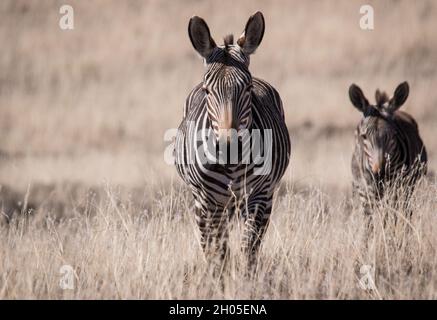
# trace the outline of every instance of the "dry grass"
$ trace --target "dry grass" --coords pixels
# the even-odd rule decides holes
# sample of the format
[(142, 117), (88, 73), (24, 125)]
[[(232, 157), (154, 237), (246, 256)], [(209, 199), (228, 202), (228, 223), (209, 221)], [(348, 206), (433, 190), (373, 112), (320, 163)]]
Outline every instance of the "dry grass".
[[(359, 83), (370, 98), (377, 87), (391, 92), (400, 81), (409, 80), (412, 92), (404, 108), (416, 117), (429, 154), (431, 173), (437, 166), (435, 131), (436, 126), (437, 84), (437, 6), (431, 1), (369, 1), (375, 8), (375, 31), (367, 32), (358, 29), (360, 1), (278, 1), (273, 4), (262, 1), (188, 1), (177, 3), (173, 1), (75, 1), (75, 31), (63, 32), (58, 27), (60, 1), (2, 1), (0, 8), (2, 51), (0, 55), (0, 200), (3, 214), (14, 214), (10, 223), (0, 223), (0, 298), (286, 298), (437, 299), (437, 232), (436, 228), (437, 184), (432, 176), (421, 184), (411, 202), (415, 213), (410, 223), (401, 219), (383, 229), (381, 223), (383, 214), (398, 215), (389, 204), (383, 204), (375, 214), (375, 229), (369, 237), (365, 238), (365, 219), (350, 201), (350, 160), (353, 143), (353, 129), (360, 116), (348, 101), (347, 88), (351, 82)], [(232, 260), (224, 292), (209, 275), (198, 242), (193, 218), (191, 197), (172, 168), (163, 162), (164, 131), (178, 125), (182, 115), (182, 104), (188, 92), (201, 78), (203, 68), (188, 39), (186, 28), (189, 17), (196, 13), (207, 20), (216, 39), (230, 32), (240, 33), (248, 16), (257, 10), (265, 12), (267, 26), (265, 37), (251, 64), (253, 74), (270, 81), (282, 95), (293, 145), (291, 164), (275, 201), (274, 211), (261, 254), (260, 268), (253, 282), (244, 278), (238, 242), (240, 235), (238, 226), (232, 234)], [(362, 290), (358, 285), (361, 265), (375, 266), (376, 290)], [(59, 268), (65, 264), (73, 265), (76, 273), (76, 290), (61, 290)], [(233, 10), (223, 10), (229, 3)]]
[[(254, 279), (250, 281), (244, 277), (245, 265), (239, 250), (240, 229), (237, 222), (230, 241), (231, 257), (229, 270), (224, 278), (225, 289), (211, 276), (198, 244), (196, 229), (191, 212), (190, 196), (175, 186), (163, 190), (148, 209), (140, 210), (128, 201), (119, 204), (119, 194), (108, 188), (106, 195), (99, 200), (91, 198), (83, 210), (73, 210), (60, 220), (48, 212), (42, 217), (15, 218), (7, 227), (2, 228), (0, 240), (2, 244), (0, 267), (2, 271), (0, 294), (2, 298), (58, 298), (170, 299), (174, 298), (281, 299), (307, 298), (340, 299), (350, 298), (399, 299), (436, 299), (437, 286), (436, 225), (430, 222), (435, 220), (436, 198), (436, 185), (422, 186), (412, 202), (416, 214), (410, 222), (401, 218), (402, 214), (385, 205), (375, 211), (373, 233), (366, 237), (366, 220), (358, 210), (352, 208), (346, 200), (335, 202), (317, 188), (297, 190), (290, 185), (284, 185), (284, 194), (276, 200), (276, 212), (264, 243), (258, 270)], [(59, 268), (65, 264), (73, 265), (76, 273), (75, 291), (61, 290)], [(364, 290), (358, 286), (363, 264), (375, 267), (375, 290)], [(390, 222), (383, 228), (383, 214), (399, 215), (397, 225)]]

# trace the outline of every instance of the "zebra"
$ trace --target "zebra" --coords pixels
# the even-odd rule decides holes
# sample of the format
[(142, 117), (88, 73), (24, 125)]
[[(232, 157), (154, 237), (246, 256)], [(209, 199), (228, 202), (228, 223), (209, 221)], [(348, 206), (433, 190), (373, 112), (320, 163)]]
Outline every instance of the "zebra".
[[(370, 215), (375, 203), (383, 198), (389, 187), (402, 188), (404, 204), (404, 208), (408, 208), (409, 199), (419, 178), (426, 174), (427, 168), (427, 152), (419, 133), (418, 124), (412, 116), (405, 112), (398, 110), (408, 98), (409, 92), (409, 86), (407, 82), (403, 82), (395, 89), (393, 97), (389, 99), (388, 95), (378, 89), (375, 94), (376, 104), (371, 106), (359, 86), (352, 84), (349, 89), (349, 96), (352, 103), (363, 115), (355, 131), (355, 147), (352, 158), (353, 192), (358, 197), (366, 215)], [(395, 202), (401, 199), (395, 195)]]
[[(250, 17), (241, 36), (235, 45), (231, 34), (224, 38), (224, 45), (217, 46), (211, 36), (208, 26), (202, 18), (195, 16), (190, 19), (188, 27), (188, 34), (194, 48), (203, 58), (206, 69), (202, 82), (195, 86), (188, 96), (184, 106), (183, 118), (176, 135), (174, 152), (177, 172), (190, 189), (194, 198), (195, 217), (200, 233), (200, 243), (208, 262), (217, 261), (222, 268), (228, 255), (228, 227), (231, 218), (238, 212), (243, 220), (242, 250), (247, 258), (248, 266), (254, 266), (257, 259), (260, 244), (268, 225), (272, 207), (273, 194), (288, 165), (290, 157), (290, 139), (285, 120), (281, 98), (275, 88), (265, 81), (251, 76), (249, 69), (250, 57), (260, 44), (264, 34), (265, 22), (262, 12), (258, 12)], [(212, 153), (218, 156), (217, 146), (225, 145), (227, 151), (233, 142), (237, 141), (238, 151), (236, 160), (233, 164), (228, 156), (226, 163), (205, 163), (201, 160), (197, 149), (207, 138), (213, 140)], [(250, 150), (250, 140), (242, 138), (241, 132), (260, 134), (258, 155), (269, 154), (264, 161), (256, 162), (252, 157), (248, 162), (245, 151)], [(259, 174), (259, 170), (268, 164), (271, 170)], [(270, 132), (270, 140), (265, 138)]]

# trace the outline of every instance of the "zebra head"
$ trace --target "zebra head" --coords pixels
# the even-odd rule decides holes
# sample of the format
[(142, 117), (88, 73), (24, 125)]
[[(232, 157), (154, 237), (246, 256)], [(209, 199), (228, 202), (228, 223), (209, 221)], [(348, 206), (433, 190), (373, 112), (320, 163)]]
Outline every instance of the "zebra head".
[(409, 93), (409, 86), (407, 82), (402, 82), (396, 89), (392, 98), (389, 98), (385, 92), (376, 91), (375, 96), (376, 104), (372, 106), (364, 95), (362, 90), (356, 85), (352, 84), (349, 89), (349, 96), (352, 104), (364, 115), (357, 128), (357, 142), (363, 149), (365, 157), (367, 157), (366, 165), (366, 169), (371, 172), (374, 176), (383, 176), (387, 167), (396, 163), (399, 156), (399, 150), (401, 150), (399, 135), (402, 133), (396, 123), (393, 119), (396, 112), (405, 102)]
[(204, 58), (206, 69), (203, 79), (202, 89), (206, 97), (206, 104), (209, 120), (217, 140), (229, 142), (235, 136), (231, 133), (250, 128), (252, 120), (251, 106), (252, 102), (252, 77), (249, 71), (249, 56), (254, 53), (262, 40), (265, 26), (262, 12), (257, 12), (249, 18), (244, 31), (235, 45), (232, 34), (224, 38), (224, 45), (218, 47), (212, 38), (207, 24), (202, 18), (195, 16), (190, 19), (188, 30), (190, 39), (195, 50)]

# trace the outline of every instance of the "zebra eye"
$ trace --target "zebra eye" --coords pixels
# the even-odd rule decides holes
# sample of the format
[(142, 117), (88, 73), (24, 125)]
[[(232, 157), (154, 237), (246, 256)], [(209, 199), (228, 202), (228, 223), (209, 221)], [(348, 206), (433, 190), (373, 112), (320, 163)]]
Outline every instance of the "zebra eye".
[(203, 86), (202, 89), (206, 94), (209, 94), (210, 93), (209, 89), (205, 86)]
[(366, 140), (367, 138), (367, 134), (365, 133), (361, 133), (360, 135), (362, 139)]

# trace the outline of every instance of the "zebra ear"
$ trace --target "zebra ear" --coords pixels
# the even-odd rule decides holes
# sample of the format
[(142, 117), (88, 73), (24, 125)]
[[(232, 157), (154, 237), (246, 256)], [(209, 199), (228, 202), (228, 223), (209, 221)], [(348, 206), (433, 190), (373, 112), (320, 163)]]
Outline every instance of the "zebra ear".
[(400, 108), (405, 102), (407, 100), (409, 93), (409, 87), (408, 82), (404, 82), (400, 84), (399, 84), (395, 91), (393, 96), (390, 100), (389, 106), (389, 110), (387, 111), (393, 112)]
[(369, 103), (360, 87), (354, 84), (352, 84), (349, 89), (349, 96), (352, 103), (358, 110), (364, 113), (369, 105)]
[(238, 40), (237, 43), (241, 48), (243, 52), (247, 55), (253, 54), (261, 42), (262, 41), (265, 29), (265, 23), (264, 18), (262, 13), (258, 11), (253, 15), (251, 16), (246, 24), (244, 31)]
[(214, 41), (211, 36), (208, 26), (205, 21), (201, 18), (197, 16), (193, 16), (189, 22), (188, 29), (188, 33), (192, 44), (194, 48), (202, 57), (206, 59), (209, 57), (216, 45)]

